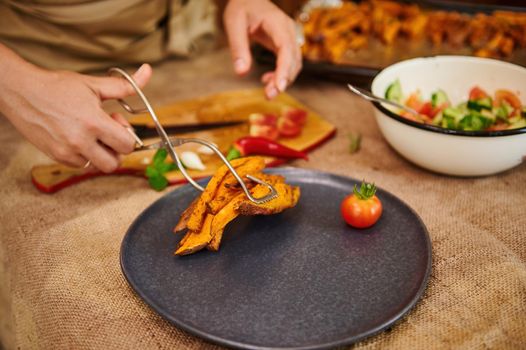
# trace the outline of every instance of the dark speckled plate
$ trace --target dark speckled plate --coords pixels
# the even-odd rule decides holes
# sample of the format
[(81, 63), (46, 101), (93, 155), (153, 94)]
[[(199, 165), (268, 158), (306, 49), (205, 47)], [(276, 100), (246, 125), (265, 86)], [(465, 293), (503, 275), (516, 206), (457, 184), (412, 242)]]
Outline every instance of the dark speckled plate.
[(280, 214), (266, 217), (241, 217), (228, 225), (219, 253), (204, 251), (185, 257), (173, 257), (173, 251), (181, 237), (172, 233), (179, 216), (196, 194), (193, 188), (186, 186), (169, 193), (146, 209), (131, 226), (122, 243), (121, 263), (124, 274), (131, 286), (144, 301), (164, 317), (182, 329), (213, 342), (228, 346), (244, 348), (317, 349), (350, 344), (390, 327), (416, 304), (425, 289), (431, 268), (431, 244), (426, 228), (415, 212), (392, 194), (381, 190), (377, 192), (384, 205), (383, 215), (372, 229), (358, 230), (348, 227), (340, 217), (339, 204), (357, 182), (349, 178), (294, 168), (283, 168), (268, 171), (286, 175), (287, 182), (301, 187), (302, 195), (297, 206)]

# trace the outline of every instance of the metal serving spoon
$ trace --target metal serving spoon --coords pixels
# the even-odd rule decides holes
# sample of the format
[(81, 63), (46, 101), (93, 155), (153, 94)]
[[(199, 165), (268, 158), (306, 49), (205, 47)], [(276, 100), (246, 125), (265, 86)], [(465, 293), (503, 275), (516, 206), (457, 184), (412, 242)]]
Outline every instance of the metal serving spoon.
[(411, 108), (396, 102), (383, 98), (374, 95), (370, 92), (364, 89), (359, 88), (354, 86), (350, 84), (347, 84), (348, 88), (354, 93), (363, 98), (369, 101), (373, 101), (388, 104), (408, 112), (420, 118), (420, 114), (415, 110)]

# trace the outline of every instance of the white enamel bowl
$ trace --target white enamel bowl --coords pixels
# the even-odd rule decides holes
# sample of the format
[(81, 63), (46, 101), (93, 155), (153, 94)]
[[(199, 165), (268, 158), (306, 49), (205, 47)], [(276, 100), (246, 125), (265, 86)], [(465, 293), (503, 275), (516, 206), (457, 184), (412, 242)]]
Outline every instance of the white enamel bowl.
[[(388, 142), (396, 151), (413, 163), (435, 172), (458, 176), (483, 176), (505, 171), (520, 164), (526, 156), (526, 128), (498, 131), (466, 131), (450, 130), (411, 121), (395, 114), (386, 105), (375, 103), (375, 117), (381, 131)], [(389, 66), (378, 74), (373, 81), (371, 90), (375, 95), (383, 97), (388, 86), (398, 78), (406, 95), (419, 89), (423, 97), (428, 99), (433, 91), (443, 89), (448, 95), (453, 105), (466, 100), (471, 88), (477, 84), (491, 95), (498, 89), (507, 89), (517, 93), (522, 102), (526, 104), (526, 68), (495, 60), (461, 56), (439, 56), (435, 57), (412, 59)]]

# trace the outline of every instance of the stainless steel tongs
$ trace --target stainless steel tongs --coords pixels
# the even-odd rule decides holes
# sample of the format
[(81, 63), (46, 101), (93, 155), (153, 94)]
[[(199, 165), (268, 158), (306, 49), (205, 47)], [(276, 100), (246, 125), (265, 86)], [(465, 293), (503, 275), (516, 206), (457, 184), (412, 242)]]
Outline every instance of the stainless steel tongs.
[(246, 175), (247, 178), (259, 184), (264, 185), (269, 188), (270, 193), (260, 198), (253, 197), (243, 180), (230, 163), (214, 144), (205, 140), (196, 138), (188, 138), (168, 137), (149, 101), (131, 76), (126, 71), (115, 67), (108, 70), (109, 75), (116, 73), (122, 75), (132, 86), (144, 104), (147, 109), (134, 109), (123, 100), (119, 99), (118, 101), (125, 110), (133, 114), (148, 112), (154, 122), (158, 134), (161, 139), (161, 145), (157, 144), (153, 145), (145, 145), (142, 141), (135, 133), (131, 131), (138, 145), (137, 151), (162, 147), (166, 149), (174, 162), (178, 167), (185, 178), (192, 186), (203, 192), (204, 188), (200, 185), (188, 174), (174, 148), (187, 143), (198, 143), (211, 149), (222, 161), (237, 180), (249, 200), (257, 204), (262, 204), (276, 198), (278, 194), (274, 187), (266, 182), (251, 175)]

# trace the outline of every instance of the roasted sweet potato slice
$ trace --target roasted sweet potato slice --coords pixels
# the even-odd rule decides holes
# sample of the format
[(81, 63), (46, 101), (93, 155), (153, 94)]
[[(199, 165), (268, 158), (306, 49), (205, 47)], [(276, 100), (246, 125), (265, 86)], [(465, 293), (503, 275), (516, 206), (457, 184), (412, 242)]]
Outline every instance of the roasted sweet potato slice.
[[(228, 183), (222, 184), (216, 193), (216, 195), (212, 201), (208, 203), (208, 212), (215, 215), (216, 214), (242, 191), (241, 187), (237, 181), (236, 181), (235, 185), (228, 185)], [(276, 175), (260, 173), (246, 173), (239, 171), (240, 176), (244, 177), (245, 175), (250, 174), (270, 184), (275, 184), (279, 182), (284, 182), (284, 177), (280, 175)], [(253, 188), (257, 183), (247, 179), (245, 183), (249, 189)], [(227, 180), (227, 177), (224, 178)]]
[[(239, 175), (243, 178), (249, 174), (256, 174), (261, 172), (265, 167), (265, 163), (263, 157), (252, 157), (250, 161), (246, 163), (235, 168)], [(230, 187), (239, 182), (237, 180), (230, 171), (225, 177), (221, 185), (226, 187)]]
[[(299, 187), (291, 186), (281, 182), (284, 178), (280, 176), (272, 176), (264, 180), (274, 185), (279, 197), (263, 204), (256, 204), (247, 199), (244, 193), (240, 193), (219, 211), (212, 222), (211, 229), (212, 238), (210, 242), (207, 246), (207, 250), (218, 251), (219, 247), (226, 225), (233, 220), (239, 215), (269, 215), (278, 213), (297, 204), (300, 195), (300, 191)], [(268, 187), (262, 185), (257, 185), (250, 192), (256, 197), (261, 197), (269, 193)]]
[[(232, 173), (229, 173), (224, 176), (223, 180), (219, 186), (213, 199), (207, 203), (209, 213), (215, 214), (233, 198), (237, 195), (239, 188), (235, 188), (235, 184), (240, 185)], [(241, 178), (245, 179), (247, 174), (252, 174), (259, 173), (265, 166), (264, 160), (261, 158), (254, 158), (249, 162), (235, 167), (236, 171)]]
[(210, 214), (207, 214), (204, 221), (200, 231), (188, 231), (187, 233), (180, 242), (176, 251), (175, 252), (176, 255), (186, 255), (191, 254), (200, 250), (207, 246), (211, 239), (211, 224), (213, 220), (214, 216)]
[[(192, 231), (199, 231), (202, 227), (207, 209), (207, 203), (210, 202), (215, 195), (219, 186), (229, 171), (226, 166), (222, 166), (216, 171), (215, 175), (211, 178), (203, 192), (196, 203), (194, 208), (186, 224), (188, 229)], [(237, 167), (248, 162), (257, 162), (259, 161), (254, 159), (257, 157), (249, 157), (247, 158), (242, 158), (236, 159), (231, 162), (232, 166)]]
[(177, 233), (186, 229), (187, 227), (187, 223), (194, 209), (196, 204), (200, 197), (196, 197), (187, 208), (183, 211), (177, 224), (174, 228), (173, 233)]
[[(266, 203), (260, 204), (256, 204), (247, 199), (240, 203), (238, 209), (240, 215), (270, 215), (278, 213), (284, 210), (295, 206), (299, 200), (300, 194), (300, 188), (283, 183), (280, 183), (273, 185), (278, 193), (278, 197)], [(266, 187), (257, 185), (255, 188), (253, 195), (256, 197), (260, 197), (265, 195), (269, 192)]]
[[(230, 189), (226, 187), (222, 186), (217, 192), (216, 196), (210, 201), (207, 205), (208, 212), (215, 215), (227, 204), (240, 193), (241, 189)], [(254, 186), (248, 184), (246, 186)]]
[(248, 180), (245, 175), (250, 174), (274, 186), (279, 197), (266, 203), (259, 205), (254, 204), (248, 199), (235, 178), (228, 170), (226, 166), (221, 167), (211, 179), (202, 194), (192, 202), (188, 208), (182, 213), (179, 221), (173, 231), (177, 232), (188, 228), (186, 235), (181, 239), (175, 252), (176, 255), (185, 255), (193, 253), (206, 247), (210, 250), (217, 251), (226, 225), (240, 215), (269, 215), (280, 212), (296, 205), (300, 195), (299, 188), (290, 186), (284, 183), (285, 178), (281, 175), (265, 174), (260, 171), (266, 166), (263, 157), (249, 157), (235, 160), (230, 163), (244, 180), (251, 193), (256, 197), (262, 197), (270, 192), (267, 186)]
[[(251, 174), (258, 178), (267, 182), (272, 183), (285, 182), (285, 177), (281, 175), (273, 174), (260, 173), (256, 174)], [(225, 184), (226, 187), (230, 189), (236, 189), (240, 190), (241, 188), (240, 184), (236, 181), (236, 182), (232, 184), (232, 183)], [(256, 183), (251, 180), (247, 178), (245, 178), (245, 184), (247, 184), (247, 187), (254, 186), (258, 184)]]
[(215, 215), (211, 225), (211, 232), (212, 240), (207, 244), (207, 249), (213, 251), (217, 251), (219, 247), (222, 237), (224, 230), (227, 224), (236, 218), (239, 214), (237, 210), (239, 205), (246, 197), (244, 193), (238, 193), (238, 195), (234, 198), (227, 204)]

